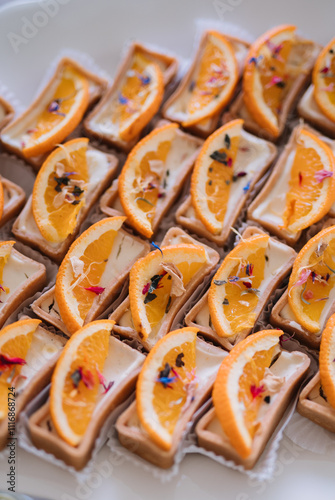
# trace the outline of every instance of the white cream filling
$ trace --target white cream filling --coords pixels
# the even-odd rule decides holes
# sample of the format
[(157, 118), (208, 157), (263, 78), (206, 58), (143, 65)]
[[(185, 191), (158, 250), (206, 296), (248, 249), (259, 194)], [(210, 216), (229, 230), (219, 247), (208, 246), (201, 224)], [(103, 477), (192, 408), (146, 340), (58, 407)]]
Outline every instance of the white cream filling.
[(26, 363), (22, 368), (20, 374), (27, 379), (25, 379), (20, 377), (16, 385), (16, 389), (17, 393), (21, 393), (29, 384), (33, 377), (45, 366), (50, 363), (50, 361), (63, 347), (66, 341), (63, 337), (57, 336), (39, 326), (34, 333), (32, 339), (32, 341), (25, 359)]
[[(197, 338), (196, 343), (196, 371), (197, 382), (198, 384), (194, 396), (197, 397), (197, 393), (201, 391), (208, 383), (208, 381), (211, 377), (216, 375), (223, 360), (229, 353), (221, 349), (213, 346)], [(128, 422), (128, 427), (136, 427), (143, 430), (136, 412)]]
[(105, 269), (100, 279), (100, 284), (102, 287), (106, 287), (110, 284), (112, 280), (117, 279), (120, 274), (124, 273), (131, 263), (135, 261), (138, 256), (144, 249), (144, 245), (142, 241), (136, 239), (121, 229), (118, 232), (115, 238), (112, 249), (105, 267)]
[[(264, 294), (269, 284), (281, 274), (292, 254), (291, 249), (285, 245), (274, 239), (269, 239), (269, 240), (266, 252), (268, 259), (265, 263), (264, 268), (264, 278), (258, 288), (259, 292), (258, 294), (259, 300), (265, 298), (265, 303), (267, 299)], [(197, 314), (195, 318), (195, 322), (200, 325), (206, 327), (210, 327), (210, 314), (207, 299), (206, 302)]]
[[(108, 172), (109, 168), (109, 164), (107, 156), (103, 153), (97, 150), (88, 149), (86, 154), (89, 178), (86, 189), (85, 197), (90, 196), (103, 180)], [(41, 240), (46, 241), (42, 235), (35, 221), (32, 209), (32, 197), (30, 197), (27, 202), (26, 207), (17, 219), (17, 230), (37, 240)], [(56, 248), (61, 244), (47, 241), (49, 247)]]
[[(257, 220), (277, 226), (282, 226), (284, 222), (283, 217), (286, 206), (286, 195), (289, 190), (289, 182), (291, 175), (291, 170), (295, 156), (296, 150), (290, 152), (284, 166), (281, 171), (270, 191), (265, 198), (261, 193), (255, 200), (261, 199), (261, 201), (251, 214)], [(267, 185), (262, 189), (266, 189)], [(292, 237), (292, 233), (289, 233)]]
[[(269, 369), (272, 374), (285, 379), (284, 383), (288, 381), (291, 376), (305, 363), (305, 359), (294, 352), (281, 351), (280, 356)], [(206, 430), (215, 434), (226, 440), (229, 439), (223, 430), (218, 418), (215, 414), (213, 418), (209, 423)], [(265, 403), (264, 398), (258, 410), (257, 420), (260, 421), (264, 418), (268, 410), (277, 398), (277, 394), (272, 394), (270, 397), (270, 403)]]
[(335, 129), (335, 123), (333, 122), (327, 117), (323, 114), (316, 102), (313, 95), (314, 89), (314, 85), (310, 85), (304, 94), (301, 100), (299, 105), (304, 111), (308, 118), (312, 120), (322, 120), (324, 125)]
[(0, 312), (8, 300), (32, 275), (38, 271), (40, 267), (38, 263), (30, 260), (22, 259), (18, 253), (11, 252), (3, 270), (3, 278), (2, 285), (9, 288), (9, 293), (0, 290), (0, 300), (3, 302), (0, 302)]
[(16, 189), (12, 186), (8, 186), (7, 184), (3, 182), (2, 184), (3, 188), (4, 200), (4, 210), (6, 210), (10, 209), (10, 207), (16, 203), (17, 199), (19, 196), (17, 189)]

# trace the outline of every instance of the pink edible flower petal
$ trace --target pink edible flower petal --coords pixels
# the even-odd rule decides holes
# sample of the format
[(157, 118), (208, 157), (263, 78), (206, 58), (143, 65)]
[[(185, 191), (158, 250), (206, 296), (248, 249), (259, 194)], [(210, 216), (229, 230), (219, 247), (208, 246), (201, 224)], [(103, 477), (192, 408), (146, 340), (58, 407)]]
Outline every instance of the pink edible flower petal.
[(323, 181), (324, 179), (329, 178), (333, 176), (333, 172), (325, 170), (320, 170), (316, 172), (314, 176), (315, 178), (319, 183)]
[(321, 71), (320, 69), (320, 73), (321, 73), (325, 74), (329, 72), (329, 67), (327, 67), (325, 66)]
[(114, 381), (110, 381), (107, 385), (107, 381), (106, 379), (98, 369), (96, 367), (97, 374), (99, 379), (99, 383), (103, 386), (105, 390), (104, 390), (103, 394), (106, 394), (114, 384)]
[(143, 287), (142, 292), (142, 294), (145, 295), (148, 291), (150, 287), (150, 283), (149, 282)]
[(300, 274), (300, 276), (296, 283), (295, 282), (294, 286), (299, 286), (307, 282), (309, 275), (310, 277), (311, 271), (310, 269), (303, 269)]
[(334, 83), (330, 83), (327, 87), (322, 88), (321, 90), (326, 92), (330, 92), (334, 91)]
[(88, 370), (87, 369), (85, 374), (82, 368), (80, 368), (81, 379), (86, 387), (91, 390), (94, 386), (94, 377), (91, 371)]
[(262, 394), (265, 390), (264, 386), (262, 384), (261, 386), (251, 385), (250, 388), (251, 393), (253, 398), (254, 399)]
[(22, 365), (26, 364), (26, 362), (23, 358), (15, 357), (11, 357), (5, 354), (0, 354), (0, 371), (8, 368), (8, 366), (13, 365)]
[(5, 291), (4, 287), (0, 284), (0, 289), (5, 292)]
[(243, 285), (248, 289), (252, 288), (252, 284), (250, 282), (244, 281), (243, 280)]
[(283, 78), (282, 78), (278, 76), (273, 76), (270, 81), (266, 86), (268, 88), (273, 86), (279, 83), (283, 82)]
[(104, 287), (96, 286), (93, 286), (89, 287), (84, 287), (85, 290), (95, 293), (97, 295), (99, 295), (103, 293), (105, 289)]

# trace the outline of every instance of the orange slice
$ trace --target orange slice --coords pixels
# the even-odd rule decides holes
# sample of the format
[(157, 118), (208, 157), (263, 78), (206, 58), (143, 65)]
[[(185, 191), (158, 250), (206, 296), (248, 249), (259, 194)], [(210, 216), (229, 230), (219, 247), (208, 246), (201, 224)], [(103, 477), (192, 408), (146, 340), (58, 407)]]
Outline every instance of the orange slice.
[(78, 138), (70, 141), (53, 151), (44, 162), (37, 176), (33, 189), (32, 208), (35, 221), (43, 237), (53, 243), (59, 243), (65, 240), (75, 229), (79, 212), (85, 204), (85, 195), (89, 179), (86, 155), (88, 139), (84, 138)]
[(297, 138), (297, 145), (294, 158), (292, 164), (289, 182), (289, 188), (286, 195), (285, 209), (283, 215), (283, 223), (282, 227), (293, 233), (297, 232), (308, 227), (322, 218), (329, 211), (334, 200), (335, 192), (335, 158), (330, 148), (321, 140), (315, 135), (306, 130), (301, 129), (298, 133)]
[(313, 72), (314, 96), (315, 100), (325, 116), (335, 122), (335, 37), (324, 48), (319, 55), (315, 64)]
[(193, 81), (190, 87), (190, 95), (187, 104), (186, 117), (182, 124), (186, 127), (193, 125), (215, 114), (227, 104), (232, 97), (238, 81), (238, 65), (231, 45), (226, 38), (216, 31), (209, 31), (208, 36), (197, 66), (197, 70)]
[(326, 327), (322, 333), (319, 360), (319, 368), (322, 388), (326, 396), (328, 403), (335, 409), (335, 361), (334, 363), (335, 355), (335, 315), (332, 315), (327, 322)]
[(323, 311), (328, 300), (332, 301), (331, 297), (332, 291), (335, 285), (335, 226), (331, 226), (323, 230), (311, 239), (308, 242), (299, 253), (294, 263), (288, 287), (288, 300), (291, 308), (296, 318), (300, 324), (310, 332), (314, 333), (318, 333), (321, 327)]
[(157, 112), (163, 99), (164, 87), (164, 78), (158, 64), (147, 58), (139, 52), (135, 52), (131, 68), (129, 69), (123, 82), (114, 107), (112, 120), (119, 125), (119, 134), (121, 139), (128, 142), (134, 139)]
[(165, 168), (165, 162), (171, 148), (171, 144), (175, 137), (178, 126), (177, 124), (169, 124), (154, 130), (149, 134), (136, 145), (128, 156), (118, 180), (118, 187), (120, 199), (123, 209), (128, 219), (135, 229), (149, 239), (152, 235), (152, 223), (154, 219), (156, 211), (156, 206), (159, 198), (164, 195), (164, 181), (169, 174)]
[(264, 271), (266, 260), (266, 252), (269, 239), (269, 235), (258, 235), (241, 241), (225, 258), (215, 275), (211, 283), (208, 296), (208, 303), (211, 320), (215, 329), (219, 336), (226, 337), (232, 336), (247, 328), (252, 328), (256, 318), (255, 309), (258, 303), (259, 288), (264, 278)]
[(69, 332), (73, 333), (80, 328), (84, 324), (86, 316), (97, 297), (103, 296), (104, 290), (101, 286), (100, 280), (106, 268), (113, 246), (115, 238), (126, 217), (114, 217), (101, 220), (88, 229), (72, 244), (61, 265), (57, 274), (55, 289), (55, 295), (60, 311), (61, 317)]
[(226, 124), (215, 132), (206, 140), (196, 161), (191, 180), (191, 191), (192, 203), (197, 216), (209, 231), (213, 234), (219, 234), (222, 230), (229, 199), (231, 183), (234, 181), (234, 165), (238, 150), (241, 132), (243, 124), (243, 120), (235, 120)]
[(3, 186), (0, 178), (0, 220), (1, 220), (3, 212), (4, 204), (4, 195)]
[(25, 359), (29, 350), (34, 333), (41, 321), (34, 319), (28, 319), (15, 322), (0, 330), (0, 421), (6, 417), (8, 412), (8, 387), (15, 387), (15, 384), (20, 374), (22, 367), (25, 363)]
[(159, 250), (155, 250), (137, 261), (133, 266), (130, 273), (129, 293), (131, 313), (134, 326), (142, 338), (146, 339), (157, 325), (161, 322), (173, 305), (175, 298), (185, 293), (186, 287), (193, 277), (207, 262), (207, 256), (204, 247), (190, 244), (179, 244), (161, 248), (163, 256)]
[(154, 347), (149, 353), (145, 361), (138, 379), (136, 390), (136, 397), (137, 411), (141, 424), (155, 444), (165, 450), (170, 450), (172, 443), (174, 430), (183, 411), (189, 400), (188, 394), (194, 386), (196, 379), (196, 339), (197, 329), (190, 327), (171, 332), (158, 341)]
[(234, 448), (242, 458), (246, 458), (251, 454), (253, 438), (259, 426), (257, 419), (260, 406), (262, 402), (262, 382), (266, 369), (271, 365), (271, 361), (278, 351), (279, 337), (284, 333), (280, 330), (265, 330), (253, 334), (236, 345), (222, 363), (219, 369), (213, 390), (213, 400), (215, 411), (223, 430)]
[(70, 445), (77, 446), (82, 439), (90, 422), (98, 400), (100, 379), (108, 353), (110, 333), (115, 322), (110, 320), (99, 320), (88, 324), (75, 333), (66, 344), (57, 363), (52, 377), (50, 393), (50, 412), (53, 423), (60, 437)]
[(24, 145), (22, 151), (27, 158), (39, 155), (50, 151), (57, 144), (62, 142), (74, 129), (80, 122), (87, 108), (89, 100), (89, 85), (87, 79), (79, 73), (76, 69), (69, 67), (65, 67), (62, 74), (57, 88), (51, 101), (36, 118), (36, 122), (34, 128), (27, 131), (28, 140)]
[(243, 78), (244, 102), (248, 110), (258, 125), (270, 131), (276, 138), (279, 134), (279, 119), (282, 109), (283, 102), (294, 80), (289, 71), (289, 67), (288, 63), (293, 43), (294, 45), (296, 27), (289, 25), (282, 25), (268, 31), (256, 40), (252, 45), (249, 52)]

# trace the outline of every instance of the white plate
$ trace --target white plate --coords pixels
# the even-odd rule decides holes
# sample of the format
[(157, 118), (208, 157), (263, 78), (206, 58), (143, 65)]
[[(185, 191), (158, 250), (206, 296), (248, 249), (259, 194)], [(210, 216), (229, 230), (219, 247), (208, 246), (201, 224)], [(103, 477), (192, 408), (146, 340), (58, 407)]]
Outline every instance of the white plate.
[[(203, 17), (217, 20), (223, 17), (225, 22), (236, 23), (256, 36), (270, 27), (282, 23), (297, 24), (302, 33), (323, 44), (334, 36), (335, 2), (331, 0), (306, 1), (300, 0), (132, 0), (43, 0), (39, 2), (10, 2), (0, 12), (0, 80), (12, 91), (22, 104), (27, 105), (36, 91), (47, 67), (62, 49), (73, 48), (87, 53), (93, 57), (100, 66), (113, 77), (125, 41), (136, 38), (142, 41), (157, 44), (187, 58), (192, 53), (195, 30), (195, 18)], [(84, 485), (80, 486), (75, 483), (73, 477), (19, 449), (17, 491), (63, 500), (88, 499), (100, 500), (118, 498), (130, 500), (137, 499), (209, 499), (224, 498), (231, 500), (290, 500), (298, 496), (302, 500), (329, 499), (334, 497), (334, 461), (300, 449), (284, 437), (279, 452), (279, 459), (275, 479), (266, 483), (255, 483), (239, 473), (223, 467), (201, 456), (188, 456), (181, 465), (179, 476), (168, 483), (163, 485), (149, 474), (126, 463), (114, 463), (106, 447), (99, 455), (94, 473)], [(6, 489), (6, 479), (7, 463), (3, 458), (0, 462), (0, 489)], [(47, 17), (40, 14), (42, 10), (41, 4), (55, 7)], [(106, 460), (111, 463), (106, 470)]]

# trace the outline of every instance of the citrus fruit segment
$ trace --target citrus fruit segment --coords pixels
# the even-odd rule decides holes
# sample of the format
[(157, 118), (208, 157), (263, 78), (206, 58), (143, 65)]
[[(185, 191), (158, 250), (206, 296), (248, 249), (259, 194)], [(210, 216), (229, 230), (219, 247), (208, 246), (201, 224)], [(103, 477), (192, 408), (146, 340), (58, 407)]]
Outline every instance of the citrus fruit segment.
[(243, 124), (243, 120), (235, 120), (225, 125), (215, 132), (206, 140), (202, 149), (198, 157), (193, 171), (191, 183), (191, 192), (192, 204), (195, 210), (197, 216), (209, 231), (214, 234), (219, 234), (222, 230), (227, 209), (231, 184), (236, 173), (234, 170), (234, 165), (238, 150), (241, 132)]
[(45, 161), (38, 174), (33, 189), (32, 208), (35, 221), (43, 237), (48, 241), (54, 243), (59, 243), (65, 240), (75, 229), (79, 212), (85, 204), (85, 196), (89, 179), (86, 155), (88, 139), (81, 138), (69, 141), (52, 152)]
[(335, 409), (335, 365), (334, 361), (335, 357), (335, 315), (332, 315), (327, 322), (326, 327), (322, 333), (319, 360), (319, 368), (322, 388), (326, 396), (328, 403)]
[(212, 280), (208, 295), (208, 303), (211, 319), (214, 327), (219, 336), (228, 337), (235, 335), (245, 329), (252, 328), (255, 322), (256, 316), (255, 312), (258, 302), (259, 289), (264, 278), (264, 270), (266, 262), (265, 255), (269, 240), (269, 235), (257, 235), (241, 241), (225, 258)]
[(149, 239), (153, 233), (152, 228), (152, 223), (155, 216), (157, 203), (160, 197), (165, 196), (164, 185), (165, 179), (169, 174), (166, 170), (166, 160), (171, 148), (171, 144), (175, 137), (178, 126), (177, 124), (169, 124), (155, 130), (149, 134), (136, 145), (128, 156), (118, 180), (119, 197), (124, 211), (129, 221), (134, 228)]
[(315, 135), (306, 130), (302, 129), (297, 134), (297, 144), (293, 161), (292, 163), (286, 196), (282, 228), (294, 233), (308, 227), (322, 218), (329, 210), (334, 200), (335, 190), (335, 158), (330, 148), (321, 140)]
[(315, 64), (313, 72), (314, 98), (322, 112), (325, 116), (334, 122), (335, 120), (335, 39), (332, 39), (327, 46), (325, 46), (319, 55)]
[(243, 77), (244, 102), (248, 110), (258, 125), (268, 130), (276, 137), (279, 135), (279, 119), (285, 98), (294, 80), (293, 76), (290, 72), (290, 67), (289, 62), (291, 50), (295, 40), (295, 33), (296, 27), (289, 25), (282, 25), (268, 31), (256, 40), (251, 46), (247, 60)]
[(223, 430), (229, 439), (232, 445), (242, 458), (246, 458), (251, 454), (253, 438), (259, 426), (258, 419), (258, 411), (263, 400), (264, 386), (262, 382), (267, 368), (269, 368), (274, 357), (279, 351), (279, 337), (284, 333), (280, 330), (265, 330), (254, 334), (237, 344), (223, 361), (219, 369), (213, 390), (213, 400), (215, 411)]
[(53, 423), (58, 433), (68, 444), (75, 446), (79, 444), (85, 433), (89, 424), (97, 402), (99, 394), (101, 376), (108, 353), (110, 333), (115, 322), (110, 320), (100, 320), (88, 324), (76, 332), (66, 344), (58, 361), (52, 377), (50, 396), (50, 412)]
[(133, 62), (122, 84), (113, 113), (113, 121), (118, 124), (120, 138), (127, 142), (135, 138), (155, 114), (158, 110), (162, 100), (164, 91), (164, 80), (163, 75), (157, 63), (145, 57), (145, 55), (135, 51)]
[(22, 151), (25, 157), (29, 158), (35, 156), (48, 152), (57, 144), (62, 142), (80, 122), (87, 108), (89, 100), (89, 85), (87, 79), (83, 76), (74, 68), (67, 66), (66, 65), (59, 79), (59, 83), (51, 100), (35, 119), (35, 123), (33, 127), (26, 131), (22, 145)]
[(72, 244), (59, 269), (56, 280), (55, 291), (55, 297), (60, 311), (61, 317), (69, 332), (73, 333), (83, 325), (86, 317), (94, 302), (101, 299), (107, 284), (102, 285), (101, 280), (104, 275), (105, 270), (113, 266), (112, 260), (116, 257), (112, 253), (114, 242), (126, 217), (115, 217), (102, 220), (89, 228)]
[(130, 273), (129, 294), (131, 314), (134, 326), (141, 337), (145, 339), (158, 328), (162, 321), (173, 305), (176, 298), (184, 294), (189, 283), (207, 262), (207, 255), (204, 247), (190, 244), (179, 244), (161, 248), (162, 254), (159, 249), (151, 252), (146, 256), (138, 260), (133, 266)]
[(329, 304), (333, 302), (333, 291), (335, 284), (335, 226), (331, 226), (323, 230), (311, 239), (308, 242), (299, 253), (294, 263), (288, 287), (288, 298), (289, 304), (296, 318), (300, 324), (310, 332), (314, 333), (318, 333), (324, 321), (324, 316), (327, 312)]
[(189, 88), (188, 96), (185, 115), (182, 125), (186, 127), (193, 125), (215, 114), (227, 104), (232, 96), (238, 81), (238, 66), (232, 46), (226, 38), (216, 31), (210, 31), (207, 35), (206, 40), (194, 73), (194, 77)]
[(186, 405), (190, 400), (190, 395), (196, 384), (196, 337), (197, 329), (189, 327), (171, 332), (159, 340), (147, 356), (138, 379), (136, 390), (136, 400), (138, 416), (142, 425), (154, 443), (165, 450), (170, 450), (172, 443), (173, 432)]
[(41, 321), (34, 319), (18, 321), (0, 330), (0, 421), (5, 418), (8, 412), (8, 387), (14, 387), (19, 376), (32, 341), (33, 334)]

